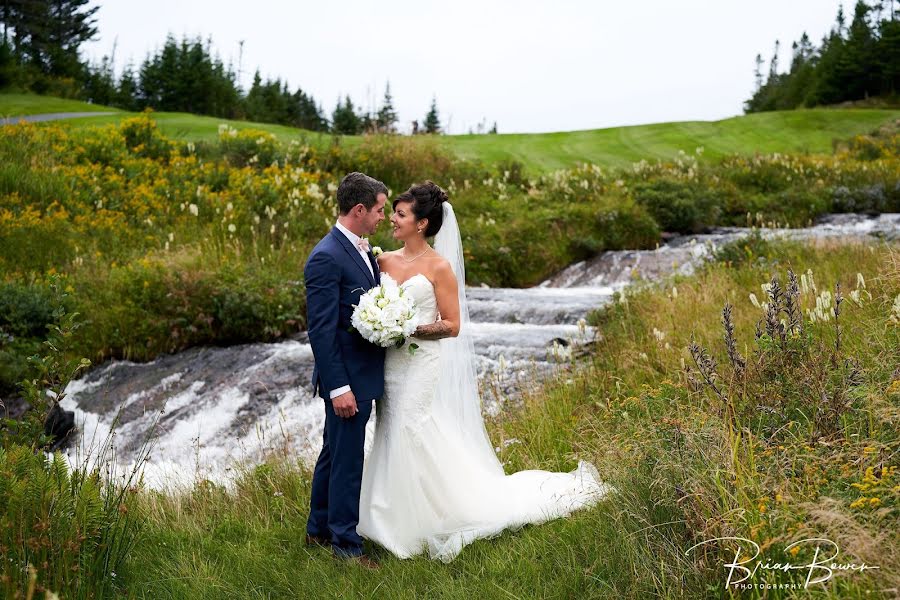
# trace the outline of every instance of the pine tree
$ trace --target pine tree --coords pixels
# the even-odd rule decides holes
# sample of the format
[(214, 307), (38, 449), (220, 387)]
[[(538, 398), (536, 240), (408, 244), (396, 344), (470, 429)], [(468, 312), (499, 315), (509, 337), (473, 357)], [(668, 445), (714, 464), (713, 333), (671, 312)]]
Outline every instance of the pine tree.
[(88, 101), (99, 104), (110, 105), (114, 103), (116, 99), (116, 91), (113, 68), (110, 57), (104, 56), (101, 60), (100, 64), (91, 68), (85, 82), (83, 91), (86, 96)]
[(393, 104), (392, 96), (390, 90), (390, 82), (386, 84), (385, 92), (381, 107), (378, 112), (376, 118), (376, 126), (378, 131), (384, 133), (394, 133), (396, 130), (397, 116)]
[(137, 85), (134, 74), (132, 65), (128, 63), (125, 67), (119, 79), (114, 105), (127, 110), (135, 110), (137, 107)]
[(881, 78), (881, 74), (877, 70), (878, 65), (874, 57), (875, 40), (867, 18), (871, 9), (864, 1), (859, 0), (855, 6), (854, 17), (849, 28), (844, 59), (840, 65), (842, 79), (846, 82), (845, 97), (849, 99), (860, 99), (878, 93), (877, 86)]
[(433, 97), (431, 107), (424, 120), (424, 125), (425, 133), (432, 134), (436, 134), (441, 133), (441, 126), (435, 97)]
[(307, 95), (299, 87), (293, 96), (293, 102), (296, 108), (296, 121), (292, 123), (295, 126), (313, 131), (323, 131), (327, 130), (327, 123), (322, 114), (320, 109), (316, 104), (312, 97)]
[(31, 68), (34, 72), (53, 78), (68, 77), (81, 81), (86, 67), (79, 60), (78, 49), (83, 42), (92, 39), (97, 32), (95, 14), (100, 7), (85, 8), (90, 0), (4, 0), (2, 5), (3, 39), (12, 46), (15, 63)]
[(881, 64), (879, 69), (881, 76), (880, 89), (882, 94), (895, 95), (900, 92), (900, 20), (896, 20), (892, 1), (890, 1), (890, 12), (880, 23), (880, 34), (875, 52), (876, 60)]
[(755, 91), (758, 92), (762, 88), (763, 84), (763, 76), (762, 71), (763, 59), (761, 54), (756, 54), (754, 75), (755, 83)]
[(332, 114), (332, 132), (337, 134), (346, 135), (358, 135), (361, 131), (361, 121), (355, 110), (353, 103), (348, 94), (342, 104), (339, 98), (337, 105)]
[(780, 41), (776, 40), (772, 58), (770, 63), (770, 67), (767, 84), (775, 83), (778, 77), (778, 73), (780, 46)]
[(46, 58), (46, 73), (54, 76), (80, 78), (84, 67), (79, 59), (78, 50), (82, 43), (92, 39), (97, 33), (95, 14), (100, 7), (85, 8), (91, 0), (51, 0), (46, 3), (46, 22), (44, 30), (45, 37), (40, 39), (36, 49)]

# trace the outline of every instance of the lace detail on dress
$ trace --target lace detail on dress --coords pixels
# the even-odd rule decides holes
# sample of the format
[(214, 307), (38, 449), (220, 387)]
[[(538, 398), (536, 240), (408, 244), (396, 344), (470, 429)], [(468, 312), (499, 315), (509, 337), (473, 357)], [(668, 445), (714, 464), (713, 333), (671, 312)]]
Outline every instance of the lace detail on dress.
[[(439, 376), (438, 367), (440, 345), (438, 341), (412, 338), (401, 348), (388, 348), (386, 352), (385, 381), (385, 395), (377, 405), (377, 426), (387, 432), (398, 426), (417, 430), (423, 419), (429, 416), (435, 387)], [(422, 274), (415, 274), (400, 285), (416, 301), (417, 312), (416, 325), (433, 323), (437, 317), (437, 305), (432, 283)], [(419, 346), (412, 355), (409, 350), (410, 342)], [(381, 277), (391, 277), (385, 273)]]

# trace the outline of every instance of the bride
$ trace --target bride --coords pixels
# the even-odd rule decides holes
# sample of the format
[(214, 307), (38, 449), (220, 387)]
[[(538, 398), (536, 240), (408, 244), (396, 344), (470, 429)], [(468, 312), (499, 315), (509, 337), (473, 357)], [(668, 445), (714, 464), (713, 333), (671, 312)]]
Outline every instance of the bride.
[[(598, 501), (608, 491), (591, 465), (582, 462), (572, 474), (530, 470), (506, 476), (484, 428), (475, 369), (475, 357), (466, 305), (462, 248), (457, 219), (444, 191), (429, 180), (400, 194), (393, 202), (393, 236), (405, 245), (399, 250), (378, 256), (382, 277), (391, 277), (416, 299), (419, 325), (411, 341), (419, 346), (412, 355), (407, 347), (387, 349), (385, 369), (385, 392), (378, 405), (374, 442), (363, 471), (358, 532), (403, 559), (427, 551), (431, 557), (450, 562), (468, 542), (496, 535), (508, 528), (547, 521)], [(425, 241), (434, 235), (434, 248)]]

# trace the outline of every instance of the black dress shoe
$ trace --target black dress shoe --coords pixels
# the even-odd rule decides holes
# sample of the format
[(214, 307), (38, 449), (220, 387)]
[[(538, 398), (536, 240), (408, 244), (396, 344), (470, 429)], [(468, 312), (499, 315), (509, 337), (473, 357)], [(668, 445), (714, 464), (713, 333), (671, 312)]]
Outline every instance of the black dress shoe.
[(305, 541), (307, 546), (311, 546), (315, 545), (323, 547), (331, 547), (331, 540), (327, 538), (318, 536), (306, 535)]

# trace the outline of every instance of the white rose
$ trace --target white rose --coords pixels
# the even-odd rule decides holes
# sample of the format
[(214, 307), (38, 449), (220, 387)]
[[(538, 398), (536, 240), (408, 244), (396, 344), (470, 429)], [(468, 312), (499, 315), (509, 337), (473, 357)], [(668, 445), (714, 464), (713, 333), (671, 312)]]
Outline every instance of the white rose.
[(399, 306), (395, 303), (388, 305), (385, 309), (381, 311), (381, 317), (382, 321), (392, 321), (396, 324), (403, 316), (403, 307)]

